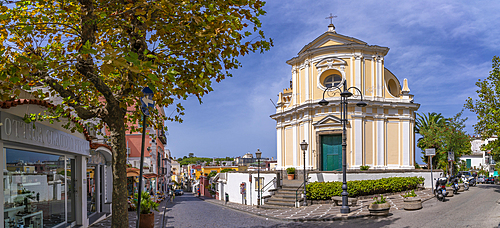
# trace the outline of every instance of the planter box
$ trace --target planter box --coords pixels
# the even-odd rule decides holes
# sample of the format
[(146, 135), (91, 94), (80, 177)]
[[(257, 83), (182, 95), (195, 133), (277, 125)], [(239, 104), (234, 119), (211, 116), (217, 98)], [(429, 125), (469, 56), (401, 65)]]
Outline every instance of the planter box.
[(405, 210), (417, 210), (422, 208), (422, 203), (421, 198), (417, 196), (418, 197), (410, 197), (404, 198), (404, 204), (403, 206)]
[(446, 193), (447, 192), (446, 198), (447, 197), (453, 197), (454, 195), (453, 189), (451, 186), (449, 190), (447, 189)]
[[(340, 196), (333, 196), (332, 199), (334, 202), (335, 206), (342, 206), (342, 197)], [(357, 202), (357, 198), (348, 198), (348, 206), (356, 206)]]
[(149, 213), (151, 214), (140, 214), (140, 219), (139, 228), (154, 228), (154, 213)]
[(368, 209), (369, 209), (371, 215), (378, 216), (384, 215), (388, 215), (390, 207), (390, 204), (386, 202), (387, 203), (377, 204), (370, 204)]
[(464, 192), (465, 188), (464, 183), (460, 183), (458, 184), (460, 188), (458, 191), (459, 192)]

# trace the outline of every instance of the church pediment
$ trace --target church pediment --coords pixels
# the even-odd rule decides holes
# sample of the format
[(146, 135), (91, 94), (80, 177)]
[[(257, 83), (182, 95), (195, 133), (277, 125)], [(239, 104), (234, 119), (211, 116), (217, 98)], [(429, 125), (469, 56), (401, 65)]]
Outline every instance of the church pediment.
[(367, 43), (362, 41), (355, 38), (350, 37), (338, 34), (331, 32), (327, 32), (322, 35), (307, 45), (303, 47), (301, 51), (298, 53), (299, 55), (307, 50), (330, 46), (339, 46), (351, 44), (357, 44), (366, 45)]
[(325, 126), (340, 125), (342, 124), (341, 119), (337, 117), (332, 115), (329, 115), (320, 120), (315, 123), (313, 123), (313, 126)]

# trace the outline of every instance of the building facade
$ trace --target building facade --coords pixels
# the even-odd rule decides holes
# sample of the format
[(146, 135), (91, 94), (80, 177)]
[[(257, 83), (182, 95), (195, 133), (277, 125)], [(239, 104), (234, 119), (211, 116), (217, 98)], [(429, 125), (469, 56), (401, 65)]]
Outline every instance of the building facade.
[(484, 150), (481, 147), (488, 144), (490, 142), (498, 139), (498, 136), (492, 136), (491, 138), (483, 139), (479, 136), (473, 136), (471, 143), (471, 147), (472, 153), (469, 155), (465, 155), (460, 157), (460, 161), (464, 162), (467, 168), (474, 170), (478, 170), (482, 169), (487, 171), (491, 176), (495, 176), (499, 175), (495, 171), (494, 167), (496, 163), (492, 158), (490, 151)]
[[(279, 93), (276, 111), (271, 117), (276, 121), (277, 139), (277, 169), (282, 170), (291, 167), (303, 170), (304, 158), (299, 144), (304, 140), (309, 144), (305, 157), (306, 168), (312, 170), (329, 171), (342, 170), (342, 128), (340, 104), (340, 92), (345, 81), (348, 88), (357, 86), (367, 107), (357, 107), (356, 103), (361, 100), (360, 93), (355, 89), (348, 90), (355, 95), (348, 98), (347, 119), (347, 145), (346, 156), (348, 169), (358, 169), (365, 164), (373, 169), (413, 169), (415, 164), (414, 137), (415, 113), (419, 108), (419, 104), (414, 103), (406, 78), (401, 86), (400, 80), (384, 66), (384, 59), (390, 48), (368, 44), (358, 39), (338, 34), (331, 23), (326, 32), (302, 48), (297, 56), (287, 61), (291, 68), (291, 86)], [(330, 103), (324, 107), (317, 103), (324, 97)]]

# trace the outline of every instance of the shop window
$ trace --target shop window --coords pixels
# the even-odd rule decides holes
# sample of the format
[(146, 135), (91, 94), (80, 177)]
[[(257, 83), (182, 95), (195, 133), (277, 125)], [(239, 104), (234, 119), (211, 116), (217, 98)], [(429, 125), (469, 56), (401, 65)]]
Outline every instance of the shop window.
[[(70, 171), (65, 166), (65, 156), (54, 155), (7, 148), (4, 149), (5, 156), (4, 171), (4, 209), (5, 227), (41, 227), (42, 222), (44, 227), (54, 227), (68, 222), (66, 219), (66, 200), (70, 201), (70, 191), (67, 187), (68, 180), (72, 178), (66, 175), (65, 171)], [(34, 166), (45, 167), (45, 171), (34, 172)]]

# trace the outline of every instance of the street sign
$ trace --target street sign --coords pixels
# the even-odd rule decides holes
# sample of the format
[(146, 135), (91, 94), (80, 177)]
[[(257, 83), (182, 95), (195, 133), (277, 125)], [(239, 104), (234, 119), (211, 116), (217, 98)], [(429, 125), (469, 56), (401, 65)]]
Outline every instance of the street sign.
[(435, 148), (428, 148), (430, 149), (425, 149), (425, 155), (428, 156), (435, 156)]
[(142, 91), (144, 95), (144, 96), (140, 98), (141, 104), (141, 111), (142, 111), (144, 115), (148, 116), (150, 115), (149, 110), (149, 108), (154, 108), (155, 104), (154, 100), (153, 99), (154, 92), (148, 87), (144, 87)]
[(450, 162), (454, 161), (454, 152), (453, 151), (449, 151), (448, 154), (448, 161)]

